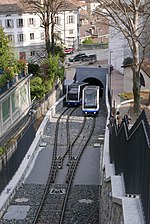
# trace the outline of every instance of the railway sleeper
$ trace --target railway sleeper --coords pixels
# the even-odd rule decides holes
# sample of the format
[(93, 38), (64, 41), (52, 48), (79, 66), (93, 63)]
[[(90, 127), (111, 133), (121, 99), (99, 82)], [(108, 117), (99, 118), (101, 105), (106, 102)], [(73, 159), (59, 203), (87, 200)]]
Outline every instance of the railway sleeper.
[(73, 164), (71, 163), (76, 163), (77, 157), (71, 157), (71, 160), (70, 158), (67, 164), (67, 166), (71, 166)]
[(51, 182), (54, 183), (56, 177), (57, 171), (57, 169), (53, 170), (51, 178)]
[(72, 169), (69, 168), (66, 178), (66, 183), (68, 183), (71, 175)]
[(58, 168), (61, 169), (62, 169), (63, 163), (61, 160), (57, 165)]
[(66, 178), (66, 183), (68, 183), (71, 177), (72, 173), (74, 169), (74, 164), (71, 164), (71, 165), (68, 171)]
[(57, 168), (61, 169), (62, 167), (63, 162), (63, 158), (61, 157), (60, 157), (56, 160), (57, 166)]

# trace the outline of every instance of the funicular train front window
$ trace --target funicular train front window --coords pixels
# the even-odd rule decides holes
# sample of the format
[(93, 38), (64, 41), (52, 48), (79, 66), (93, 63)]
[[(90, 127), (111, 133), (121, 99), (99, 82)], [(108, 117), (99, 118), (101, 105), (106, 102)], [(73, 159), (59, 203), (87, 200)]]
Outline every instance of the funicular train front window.
[(68, 99), (71, 100), (78, 100), (78, 88), (76, 87), (70, 87), (68, 93)]
[(94, 106), (96, 108), (97, 105), (96, 94), (95, 92), (88, 92), (90, 93), (85, 93), (84, 104), (85, 109), (87, 106), (88, 108), (91, 107), (93, 108)]

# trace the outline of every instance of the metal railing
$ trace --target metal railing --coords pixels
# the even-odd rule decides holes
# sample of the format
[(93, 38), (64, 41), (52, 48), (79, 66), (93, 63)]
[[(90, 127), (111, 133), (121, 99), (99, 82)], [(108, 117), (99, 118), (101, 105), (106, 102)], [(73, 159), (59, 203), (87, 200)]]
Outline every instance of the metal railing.
[(145, 111), (142, 112), (130, 130), (128, 129), (128, 125), (126, 120), (124, 120), (118, 129), (115, 123), (111, 124), (110, 139), (110, 159), (112, 164), (114, 162), (116, 175), (123, 173), (125, 185), (126, 194), (136, 195), (134, 194), (140, 195), (144, 213), (146, 224), (150, 223), (150, 211), (149, 213), (150, 202), (149, 198), (150, 192), (150, 127), (145, 114)]

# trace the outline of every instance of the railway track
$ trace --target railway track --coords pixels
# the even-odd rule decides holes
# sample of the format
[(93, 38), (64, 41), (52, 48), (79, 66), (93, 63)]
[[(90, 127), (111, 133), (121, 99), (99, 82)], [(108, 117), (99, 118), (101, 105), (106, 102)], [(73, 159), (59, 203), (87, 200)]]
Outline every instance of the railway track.
[[(64, 219), (67, 202), (72, 183), (76, 171), (82, 155), (86, 147), (93, 132), (95, 125), (95, 118), (88, 118), (84, 117), (82, 124), (79, 129), (73, 140), (73, 138), (70, 130), (73, 114), (77, 108), (66, 108), (61, 114), (58, 118), (56, 124), (54, 145), (53, 152), (53, 156), (50, 170), (46, 186), (44, 192), (33, 221), (32, 224), (42, 224), (46, 223), (53, 224), (57, 223), (58, 224), (62, 224)], [(58, 146), (61, 146), (57, 143), (61, 140), (62, 132), (66, 132), (66, 141), (67, 143), (65, 151), (62, 153)], [(63, 183), (60, 185), (57, 184), (57, 176), (60, 170), (67, 169)], [(65, 125), (63, 124), (63, 129), (61, 126), (65, 121)], [(65, 120), (64, 117), (68, 117)], [(67, 159), (67, 164), (65, 163)], [(50, 202), (53, 201), (53, 203)]]

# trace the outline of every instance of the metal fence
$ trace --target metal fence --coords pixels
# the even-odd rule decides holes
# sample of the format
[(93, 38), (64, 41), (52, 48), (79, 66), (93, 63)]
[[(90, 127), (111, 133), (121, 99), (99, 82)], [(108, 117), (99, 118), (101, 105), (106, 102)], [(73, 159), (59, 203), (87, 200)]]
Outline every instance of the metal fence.
[(15, 173), (20, 165), (30, 146), (36, 134), (35, 123), (34, 119), (30, 119), (31, 123), (23, 130), (21, 135), (19, 139), (17, 141), (17, 147), (10, 158), (9, 159), (3, 167), (2, 171), (0, 173), (0, 194), (2, 191), (12, 178)]
[(126, 194), (136, 195), (140, 195), (144, 213), (146, 224), (150, 223), (150, 202), (149, 198), (150, 192), (150, 127), (148, 122), (144, 110), (142, 112), (137, 120), (130, 130), (128, 130), (128, 125), (126, 120), (123, 121), (121, 126), (117, 129), (116, 124), (112, 124), (110, 128), (111, 128), (110, 135), (110, 158), (112, 164), (114, 162), (116, 175), (123, 173), (125, 185)]

